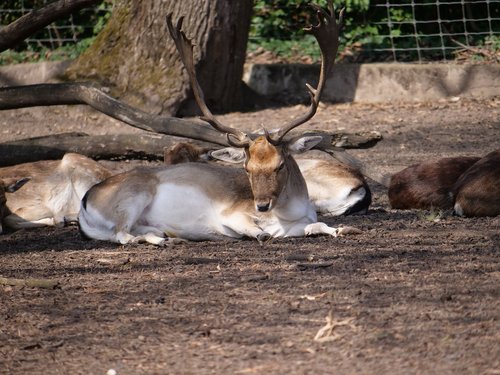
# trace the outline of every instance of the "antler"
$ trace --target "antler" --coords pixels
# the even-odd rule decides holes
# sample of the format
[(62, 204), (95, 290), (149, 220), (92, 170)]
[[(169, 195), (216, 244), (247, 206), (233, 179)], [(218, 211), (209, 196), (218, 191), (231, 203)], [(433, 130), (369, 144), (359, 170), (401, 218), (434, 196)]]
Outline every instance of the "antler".
[(311, 103), (308, 112), (290, 123), (279, 129), (275, 137), (272, 138), (268, 137), (268, 140), (275, 145), (281, 142), (283, 138), (289, 131), (311, 119), (315, 115), (326, 80), (330, 73), (334, 64), (339, 44), (339, 34), (343, 24), (343, 20), (344, 8), (340, 11), (338, 23), (337, 22), (333, 5), (333, 0), (328, 0), (328, 13), (322, 8), (315, 4), (310, 5), (316, 10), (317, 24), (304, 29), (304, 30), (312, 33), (315, 37), (320, 47), (321, 53), (321, 67), (319, 80), (317, 88), (314, 88), (308, 84), (306, 84), (311, 99)]
[(236, 147), (244, 147), (249, 144), (250, 140), (246, 134), (236, 129), (226, 126), (219, 122), (206, 105), (203, 92), (197, 79), (194, 65), (193, 52), (193, 45), (190, 39), (186, 37), (185, 33), (181, 30), (184, 17), (181, 17), (174, 28), (172, 21), (172, 13), (169, 13), (166, 18), (167, 27), (171, 36), (174, 41), (184, 66), (188, 74), (195, 99), (203, 115), (201, 119), (207, 122), (219, 132), (226, 133), (229, 144)]

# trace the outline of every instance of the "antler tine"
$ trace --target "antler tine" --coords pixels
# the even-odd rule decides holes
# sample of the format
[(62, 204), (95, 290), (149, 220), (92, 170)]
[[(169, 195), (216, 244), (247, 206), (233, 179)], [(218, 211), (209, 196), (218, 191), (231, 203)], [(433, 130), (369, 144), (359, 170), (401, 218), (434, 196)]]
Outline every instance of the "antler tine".
[(218, 131), (227, 134), (228, 143), (237, 147), (244, 147), (249, 141), (248, 136), (244, 133), (240, 131), (224, 125), (218, 121), (207, 106), (205, 102), (204, 94), (197, 79), (194, 63), (193, 52), (193, 45), (191, 39), (188, 38), (182, 30), (182, 26), (184, 17), (180, 17), (175, 28), (172, 21), (172, 13), (169, 13), (166, 17), (167, 28), (175, 44), (180, 56), (182, 62), (188, 74), (192, 90), (196, 101), (203, 115), (200, 119), (207, 122)]
[(307, 89), (310, 96), (311, 102), (307, 113), (281, 128), (273, 139), (269, 139), (272, 143), (276, 144), (280, 143), (285, 135), (294, 128), (308, 121), (315, 115), (326, 80), (330, 73), (334, 64), (339, 44), (339, 36), (343, 21), (344, 8), (340, 11), (338, 23), (337, 22), (333, 5), (333, 0), (328, 0), (328, 12), (315, 4), (310, 4), (316, 11), (316, 16), (319, 24), (305, 28), (304, 30), (312, 33), (315, 37), (320, 47), (321, 53), (321, 67), (318, 85), (315, 89), (311, 85), (306, 84)]

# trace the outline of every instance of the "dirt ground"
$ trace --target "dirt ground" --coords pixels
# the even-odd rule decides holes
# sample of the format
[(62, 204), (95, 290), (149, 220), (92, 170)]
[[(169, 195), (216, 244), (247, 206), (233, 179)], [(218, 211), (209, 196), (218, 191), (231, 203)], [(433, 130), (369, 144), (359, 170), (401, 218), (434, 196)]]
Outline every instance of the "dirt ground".
[[(461, 218), (438, 212), (390, 210), (384, 189), (372, 182), (374, 200), (368, 215), (324, 219), (329, 225), (351, 225), (363, 230), (363, 234), (340, 238), (318, 237), (275, 240), (260, 247), (256, 241), (187, 243), (163, 249), (148, 245), (120, 245), (82, 239), (76, 227), (28, 230), (0, 235), (0, 277), (50, 279), (59, 283), (54, 289), (0, 285), (0, 374), (401, 374), (500, 374), (500, 218)], [(350, 152), (380, 172), (391, 173), (413, 163), (446, 156), (482, 155), (500, 147), (500, 98), (480, 101), (454, 97), (447, 101), (430, 103), (370, 105), (354, 104), (322, 105), (309, 127), (343, 131), (379, 130), (385, 138), (372, 148)], [(91, 134), (137, 131), (82, 106), (25, 109), (0, 113), (0, 138), (5, 141), (66, 131), (84, 131)], [(222, 120), (249, 130), (263, 126), (274, 128), (305, 110), (303, 106), (222, 115)]]

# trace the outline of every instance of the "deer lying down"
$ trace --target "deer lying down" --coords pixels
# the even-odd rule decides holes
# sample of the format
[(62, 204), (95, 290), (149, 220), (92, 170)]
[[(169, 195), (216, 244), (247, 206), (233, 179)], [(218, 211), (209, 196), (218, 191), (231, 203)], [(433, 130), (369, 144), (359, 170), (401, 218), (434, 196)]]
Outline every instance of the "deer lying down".
[(320, 141), (321, 137), (310, 137), (279, 148), (271, 145), (265, 137), (259, 137), (250, 146), (246, 170), (205, 163), (188, 163), (156, 168), (141, 168), (113, 176), (90, 189), (83, 200), (79, 218), (80, 228), (88, 237), (122, 243), (145, 241), (155, 244), (165, 243), (164, 235), (191, 240), (211, 240), (226, 236), (235, 238), (246, 237), (256, 238), (261, 242), (273, 237), (298, 236), (321, 233), (336, 235), (348, 230), (332, 228), (323, 223), (318, 223), (315, 210), (308, 198), (306, 185), (295, 162), (290, 153), (311, 147)]
[(500, 150), (496, 150), (482, 158), (476, 157), (463, 157), (445, 158), (434, 161), (413, 165), (393, 175), (390, 179), (388, 197), (392, 208), (401, 209), (410, 209), (414, 208), (423, 209), (453, 209), (456, 214), (463, 216), (495, 216), (500, 214)]
[(244, 133), (220, 123), (212, 114), (204, 102), (203, 93), (196, 78), (191, 42), (181, 30), (182, 18), (174, 29), (170, 14), (167, 18), (167, 25), (188, 74), (195, 98), (207, 121), (217, 130), (227, 134), (228, 143), (243, 150), (245, 170), (210, 164), (187, 163), (150, 169), (142, 168), (113, 176), (90, 189), (83, 199), (79, 217), (80, 230), (88, 237), (122, 243), (145, 241), (154, 244), (166, 243), (165, 235), (191, 240), (204, 240), (217, 239), (223, 236), (235, 238), (250, 237), (262, 242), (272, 237), (299, 236), (321, 233), (335, 235), (351, 232), (353, 228), (333, 228), (317, 221), (316, 213), (308, 198), (306, 183), (291, 153), (306, 151), (321, 141), (321, 137), (303, 137), (292, 142), (286, 142), (283, 138), (289, 131), (309, 120), (315, 113), (326, 78), (333, 65), (338, 45), (338, 28), (331, 1), (329, 2), (330, 14), (318, 8), (319, 25), (311, 29), (320, 45), (322, 53), (321, 72), (317, 90), (308, 86), (312, 100), (308, 113), (284, 127), (272, 138), (268, 133), (253, 140)]
[(388, 196), (391, 207), (397, 209), (449, 209), (453, 208), (453, 202), (452, 191), (453, 187), (459, 176), (481, 158), (475, 157), (452, 157), (412, 165), (391, 176), (388, 188)]
[(495, 216), (500, 215), (500, 150), (496, 150), (488, 154), (475, 163), (461, 175), (453, 186), (454, 206), (455, 213), (461, 216)]
[(8, 193), (13, 193), (23, 186), (27, 182), (31, 179), (27, 178), (17, 178), (6, 178), (0, 179), (0, 234), (3, 233), (3, 219), (9, 213), (6, 203)]
[(8, 211), (4, 219), (4, 224), (12, 229), (16, 229), (55, 225), (62, 226), (67, 221), (72, 221), (76, 220), (82, 198), (90, 187), (111, 175), (109, 171), (93, 160), (82, 155), (72, 153), (68, 153), (60, 160), (49, 160), (22, 164), (8, 167), (0, 168), (0, 178), (4, 179), (10, 176), (29, 176), (31, 180), (21, 189), (8, 195), (6, 205)]

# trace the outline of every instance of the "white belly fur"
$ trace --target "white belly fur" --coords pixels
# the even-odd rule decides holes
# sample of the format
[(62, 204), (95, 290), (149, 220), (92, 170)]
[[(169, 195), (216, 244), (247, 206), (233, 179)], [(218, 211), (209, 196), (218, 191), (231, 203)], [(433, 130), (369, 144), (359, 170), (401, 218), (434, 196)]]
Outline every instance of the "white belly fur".
[(220, 214), (220, 208), (215, 205), (201, 189), (197, 187), (167, 183), (163, 183), (158, 186), (157, 192), (151, 204), (144, 211), (141, 222), (159, 229), (171, 237), (179, 237), (191, 240), (199, 240), (216, 238), (224, 231), (220, 224), (218, 217)]

